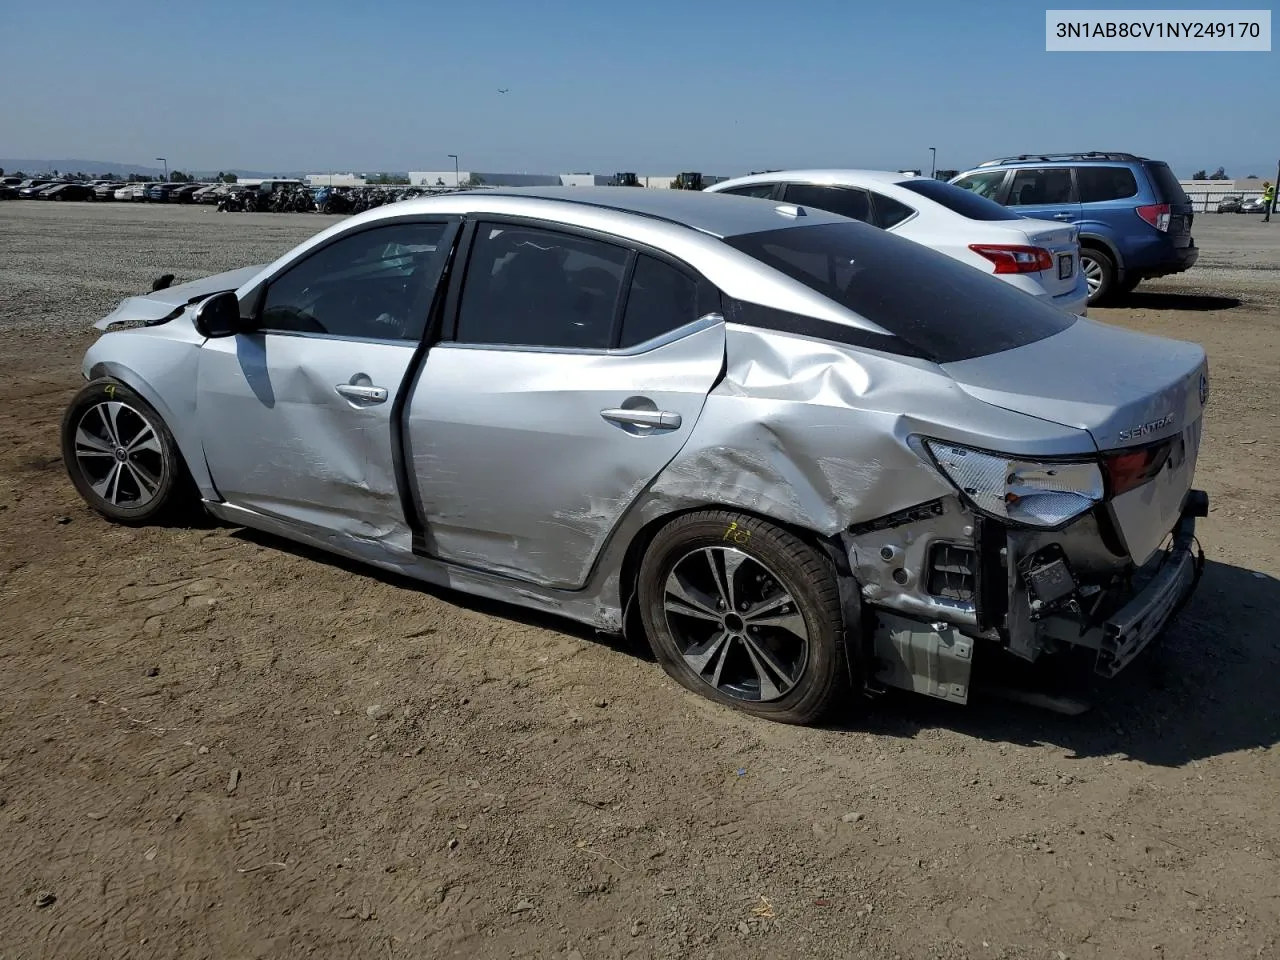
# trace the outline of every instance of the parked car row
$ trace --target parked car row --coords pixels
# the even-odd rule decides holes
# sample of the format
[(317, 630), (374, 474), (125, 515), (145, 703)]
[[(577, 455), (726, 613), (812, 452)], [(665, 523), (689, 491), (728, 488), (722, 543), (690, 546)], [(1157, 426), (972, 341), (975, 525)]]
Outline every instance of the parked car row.
[(19, 199), (86, 200), (92, 199), (92, 192), (95, 184), (67, 181), (54, 178), (23, 178), (12, 176), (0, 177), (0, 200)]
[(153, 181), (124, 183), (114, 180), (73, 181), (54, 178), (22, 178), (6, 176), (0, 179), (0, 199), (42, 199), (84, 201), (97, 201), (126, 200), (160, 202), (192, 202), (201, 191), (215, 188), (216, 184)]
[[(129, 201), (163, 203), (203, 203), (216, 204), (224, 197), (234, 192), (260, 189), (259, 185), (249, 185), (218, 183), (161, 181), (122, 182), (115, 180), (68, 181), (55, 178), (23, 178), (7, 176), (0, 179), (0, 199), (43, 199), (89, 201)], [(269, 192), (271, 184), (302, 183), (299, 181), (263, 181)]]
[(0, 199), (43, 199), (89, 201), (128, 201), (162, 203), (200, 203), (218, 206), (219, 210), (242, 211), (356, 213), (387, 203), (440, 192), (434, 188), (373, 186), (357, 187), (311, 187), (300, 180), (283, 178), (264, 180), (250, 184), (156, 181), (122, 183), (114, 180), (70, 181), (53, 178), (2, 177), (0, 181)]
[(1216, 213), (1261, 214), (1266, 212), (1266, 203), (1264, 197), (1260, 195), (1246, 198), (1241, 194), (1225, 195), (1217, 206)]

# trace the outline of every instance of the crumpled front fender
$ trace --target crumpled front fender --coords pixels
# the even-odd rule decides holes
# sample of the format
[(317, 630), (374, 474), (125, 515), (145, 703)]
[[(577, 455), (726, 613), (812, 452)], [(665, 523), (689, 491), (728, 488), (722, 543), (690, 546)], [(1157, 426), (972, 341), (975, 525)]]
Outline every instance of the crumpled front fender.
[[(199, 346), (179, 339), (148, 337), (147, 350), (118, 350), (117, 339), (148, 334), (126, 331), (106, 335), (88, 350), (84, 359), (84, 373), (89, 380), (107, 376), (126, 384), (156, 410), (172, 433), (186, 465), (202, 496), (207, 499), (220, 499), (207, 469), (195, 412), (199, 359)], [(119, 359), (124, 354), (131, 358), (128, 364)]]

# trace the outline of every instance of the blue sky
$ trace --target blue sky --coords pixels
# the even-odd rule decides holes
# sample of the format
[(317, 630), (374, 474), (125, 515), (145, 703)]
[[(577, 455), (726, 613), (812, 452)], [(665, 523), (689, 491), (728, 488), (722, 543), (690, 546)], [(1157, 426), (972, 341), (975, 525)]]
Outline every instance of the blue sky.
[[(1274, 110), (1280, 62), (1273, 53), (1048, 54), (1044, 49), (1045, 4), (1021, 2), (866, 4), (817, 0), (802, 4), (559, 0), (434, 3), (249, 2), (244, 0), (116, 8), (72, 0), (54, 6), (11, 2), (0, 24), (0, 155), (98, 158), (149, 164), (166, 155), (171, 167), (333, 170), (446, 170), (459, 153), (463, 170), (740, 173), (755, 168), (813, 166), (928, 167), (931, 144), (942, 168), (962, 167), (996, 155), (1045, 150), (1123, 149), (1167, 159), (1181, 175), (1222, 164), (1230, 175), (1274, 175), (1278, 143), (1259, 120)], [(1051, 6), (1085, 8), (1096, 4), (1058, 2)]]

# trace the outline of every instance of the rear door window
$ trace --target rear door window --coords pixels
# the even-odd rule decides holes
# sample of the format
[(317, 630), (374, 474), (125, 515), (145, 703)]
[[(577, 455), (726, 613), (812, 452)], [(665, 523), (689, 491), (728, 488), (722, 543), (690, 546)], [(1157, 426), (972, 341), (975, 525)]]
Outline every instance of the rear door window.
[(628, 255), (626, 248), (585, 237), (530, 227), (481, 222), (477, 227), (461, 296), (456, 336), (458, 342), (493, 345), (518, 345), (568, 349), (607, 349), (610, 343), (619, 292)]
[(870, 200), (866, 191), (858, 188), (804, 184), (788, 184), (784, 194), (784, 199), (787, 203), (810, 207), (868, 223), (872, 222)]
[(1007, 204), (1011, 206), (1041, 206), (1068, 203), (1072, 202), (1073, 188), (1070, 168), (1062, 167), (1019, 169), (1015, 171), (1009, 193)]
[(1137, 183), (1132, 171), (1124, 167), (1086, 167), (1077, 168), (1076, 175), (1080, 201), (1084, 203), (1104, 202), (1134, 197), (1138, 191)]
[(917, 353), (939, 364), (1006, 351), (1053, 336), (1071, 326), (1078, 319), (970, 266), (913, 241), (851, 222), (785, 228), (726, 237), (724, 242), (881, 327)]

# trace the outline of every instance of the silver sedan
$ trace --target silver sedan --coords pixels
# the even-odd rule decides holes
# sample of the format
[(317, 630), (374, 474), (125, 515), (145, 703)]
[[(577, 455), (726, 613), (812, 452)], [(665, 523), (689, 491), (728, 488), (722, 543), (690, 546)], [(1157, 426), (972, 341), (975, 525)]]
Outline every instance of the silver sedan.
[(837, 701), (897, 687), (967, 703), (976, 648), (1027, 660), (1075, 652), (1111, 676), (1158, 634), (1195, 586), (1203, 560), (1193, 535), (1208, 499), (1192, 485), (1209, 380), (1200, 346), (1128, 332), (1064, 313), (940, 253), (834, 214), (764, 199), (601, 187), (464, 192), (390, 205), (340, 222), (269, 264), (132, 296), (96, 326), (108, 331), (85, 354), (81, 388), (63, 418), (62, 449), (71, 480), (92, 508), (120, 524), (159, 522), (197, 504), (227, 523), (260, 529), (428, 581), (647, 638), (663, 668), (691, 690), (768, 719), (811, 723)]

